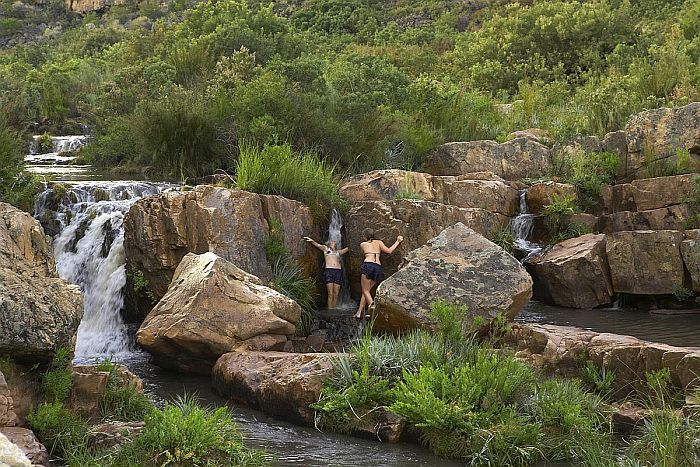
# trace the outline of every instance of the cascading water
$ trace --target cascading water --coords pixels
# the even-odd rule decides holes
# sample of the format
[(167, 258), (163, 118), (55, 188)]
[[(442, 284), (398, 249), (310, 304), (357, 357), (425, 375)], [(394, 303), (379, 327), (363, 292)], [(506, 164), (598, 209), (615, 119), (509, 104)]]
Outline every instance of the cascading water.
[(132, 204), (139, 198), (159, 193), (173, 185), (138, 182), (83, 182), (65, 186), (51, 186), (39, 195), (35, 203), (35, 216), (45, 224), (55, 223), (53, 227), (47, 225), (46, 230), (55, 230), (54, 249), (58, 274), (64, 279), (81, 287), (84, 299), (84, 315), (78, 330), (75, 357), (117, 356), (130, 352), (131, 346), (127, 330), (120, 313), (124, 304), (123, 288), (126, 283), (123, 218)]
[[(67, 136), (51, 137), (51, 151), (43, 153), (40, 152), (40, 147), (39, 142), (40, 136), (34, 136), (30, 144), (30, 153), (23, 158), (27, 166), (27, 171), (39, 175), (48, 175), (55, 179), (57, 174), (62, 179), (88, 174), (89, 166), (81, 165), (73, 165), (77, 157), (74, 152), (86, 144), (90, 138), (85, 135), (73, 135)], [(59, 166), (60, 170), (56, 171)]]
[[(333, 209), (328, 230), (328, 241), (336, 241), (336, 248), (339, 250), (343, 248), (342, 239), (342, 235), (343, 219), (341, 215), (337, 210)], [(350, 296), (349, 283), (343, 257), (341, 255), (341, 264), (343, 268), (343, 282), (338, 302), (338, 306), (341, 308), (355, 306)]]
[(542, 250), (542, 246), (531, 242), (527, 239), (531, 236), (533, 230), (535, 214), (529, 214), (526, 198), (527, 189), (519, 191), (519, 213), (516, 217), (512, 219), (510, 228), (514, 241), (514, 248), (523, 252), (525, 255), (521, 262), (523, 263), (528, 259), (538, 253)]

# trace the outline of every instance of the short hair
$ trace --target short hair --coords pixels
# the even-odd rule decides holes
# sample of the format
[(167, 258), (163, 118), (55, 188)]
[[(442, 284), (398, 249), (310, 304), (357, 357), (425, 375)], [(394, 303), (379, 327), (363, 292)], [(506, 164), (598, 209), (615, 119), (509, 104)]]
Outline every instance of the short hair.
[(365, 228), (362, 232), (366, 242), (367, 241), (373, 240), (375, 239), (374, 236), (375, 234), (373, 229), (369, 228)]

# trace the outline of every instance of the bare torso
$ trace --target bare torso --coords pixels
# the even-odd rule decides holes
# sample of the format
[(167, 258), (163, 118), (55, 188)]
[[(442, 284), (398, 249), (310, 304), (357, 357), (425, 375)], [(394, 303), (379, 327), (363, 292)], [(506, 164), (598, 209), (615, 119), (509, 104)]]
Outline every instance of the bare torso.
[(360, 243), (360, 247), (363, 253), (365, 262), (370, 262), (378, 264), (381, 264), (380, 258), (381, 252), (380, 244), (381, 240), (373, 240)]
[(333, 250), (329, 247), (326, 247), (326, 250), (324, 252), (325, 267), (331, 269), (341, 269), (341, 265), (340, 256), (338, 250)]

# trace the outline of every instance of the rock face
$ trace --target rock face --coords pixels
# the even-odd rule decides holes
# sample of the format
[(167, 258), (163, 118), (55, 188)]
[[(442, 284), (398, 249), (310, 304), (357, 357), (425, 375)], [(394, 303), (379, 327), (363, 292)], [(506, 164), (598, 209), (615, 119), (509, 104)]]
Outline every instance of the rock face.
[(556, 197), (565, 197), (577, 198), (577, 190), (573, 185), (554, 182), (549, 182), (537, 183), (529, 187), (525, 195), (528, 208), (531, 214), (541, 214), (546, 206), (550, 205)]
[(212, 370), (212, 378), (214, 390), (221, 395), (234, 401), (262, 411), (271, 416), (296, 423), (313, 426), (314, 420), (314, 410), (308, 407), (312, 403), (318, 401), (325, 378), (329, 376), (332, 370), (332, 360), (337, 354), (300, 354), (277, 352), (232, 352), (221, 356)]
[[(97, 365), (77, 365), (72, 368), (73, 386), (67, 404), (69, 408), (86, 419), (96, 419), (100, 417), (100, 402), (103, 398), (107, 389), (110, 373), (105, 371), (100, 371)], [(126, 386), (131, 385), (138, 391), (142, 391), (143, 387), (142, 379), (132, 373), (125, 367), (121, 365), (117, 365), (115, 372), (121, 385)]]
[(83, 312), (82, 296), (78, 287), (67, 283), (57, 276), (50, 239), (44, 235), (41, 225), (29, 215), (5, 203), (0, 203), (0, 354), (11, 355), (14, 359), (35, 360), (48, 360), (55, 349), (65, 346), (72, 347)]
[(576, 308), (591, 308), (610, 303), (613, 295), (613, 291), (606, 254), (606, 235), (587, 234), (579, 237), (566, 240), (554, 246), (544, 253), (528, 260), (527, 268), (533, 277), (535, 298), (562, 306)]
[(390, 201), (401, 198), (410, 198), (436, 202), (466, 208), (478, 208), (510, 216), (514, 215), (518, 208), (518, 192), (497, 175), (486, 173), (467, 174), (458, 177), (448, 176), (433, 176), (426, 174), (392, 169), (375, 171), (355, 176), (345, 180), (341, 186), (341, 194), (352, 203), (382, 200)]
[(684, 263), (691, 277), (692, 289), (693, 291), (700, 292), (700, 240), (692, 239), (684, 240), (681, 244), (681, 252)]
[(41, 383), (37, 372), (31, 371), (30, 367), (18, 365), (10, 361), (6, 361), (3, 367), (4, 374), (0, 371), (0, 426), (21, 426), (26, 424), (26, 417), (30, 410), (34, 408), (40, 401)]
[(112, 6), (118, 6), (127, 4), (127, 0), (65, 0), (66, 7), (72, 11), (81, 14), (83, 14), (94, 11), (103, 11)]
[(623, 211), (648, 211), (686, 203), (694, 196), (698, 186), (698, 174), (685, 174), (681, 175), (635, 180), (629, 183), (615, 185), (611, 187), (611, 192), (605, 208), (608, 213), (613, 213)]
[[(5, 436), (7, 440), (17, 446), (27, 459), (32, 466), (49, 466), (49, 454), (43, 444), (39, 441), (31, 430), (25, 428), (15, 427), (0, 427), (0, 434)], [(4, 460), (1, 455), (0, 456), (0, 466)], [(23, 465), (21, 464), (12, 464), (10, 461), (9, 465)]]
[(700, 375), (700, 348), (683, 348), (657, 343), (642, 341), (630, 336), (594, 332), (565, 326), (530, 324), (517, 324), (512, 326), (512, 331), (508, 338), (511, 344), (518, 351), (515, 356), (528, 360), (534, 365), (548, 372), (568, 376), (578, 376), (581, 360), (591, 359), (598, 367), (604, 367), (615, 372), (614, 389), (616, 398), (622, 399), (636, 389), (644, 389), (646, 372), (666, 368), (670, 370), (673, 383), (683, 388), (690, 388), (698, 384), (697, 375)]
[(696, 102), (679, 108), (662, 108), (646, 111), (631, 117), (625, 127), (628, 155), (627, 168), (629, 173), (634, 174), (644, 168), (647, 164), (666, 160), (673, 163), (677, 161), (677, 149), (685, 150), (690, 152), (689, 169), (696, 171), (700, 168), (700, 128), (698, 124), (700, 117), (700, 103)]
[(607, 236), (606, 251), (610, 268), (613, 287), (616, 293), (643, 294), (671, 294), (676, 286), (683, 285), (684, 275), (684, 267), (680, 252), (680, 245), (683, 238), (682, 232), (666, 230), (664, 231), (639, 231), (617, 232)]
[(446, 229), (423, 246), (411, 252), (407, 257), (405, 266), (378, 286), (376, 297), (377, 318), (374, 327), (390, 331), (397, 331), (431, 325), (429, 314), (431, 303), (441, 298), (467, 306), (470, 317), (479, 316), (489, 319), (501, 313), (510, 319), (514, 318), (530, 299), (532, 295), (532, 281), (529, 275), (518, 261), (502, 249), (463, 224), (459, 223)]
[(141, 271), (157, 299), (165, 294), (173, 274), (181, 259), (188, 253), (200, 253), (212, 252), (247, 272), (267, 282), (272, 276), (266, 257), (265, 243), (269, 236), (271, 224), (280, 223), (284, 235), (285, 245), (292, 256), (303, 264), (311, 275), (319, 272), (318, 254), (307, 247), (302, 237), (307, 235), (318, 239), (320, 233), (313, 220), (309, 209), (301, 203), (281, 197), (262, 195), (212, 186), (197, 186), (193, 191), (165, 193), (140, 200), (134, 204), (125, 218), (125, 248), (129, 269)]
[(469, 209), (426, 201), (402, 199), (404, 200), (362, 202), (354, 205), (346, 217), (347, 245), (351, 248), (346, 260), (346, 265), (352, 289), (359, 293), (360, 269), (363, 258), (358, 245), (363, 241), (362, 232), (367, 227), (375, 230), (375, 238), (383, 240), (388, 246), (393, 243), (398, 235), (403, 235), (406, 240), (390, 255), (382, 255), (385, 278), (397, 271), (404, 255), (421, 246), (446, 228), (459, 222), (486, 236), (495, 231), (508, 225), (509, 217), (479, 209)]
[(460, 175), (472, 172), (490, 171), (507, 180), (518, 180), (524, 178), (541, 176), (551, 169), (550, 151), (547, 147), (526, 137), (520, 137), (502, 144), (492, 141), (453, 142), (444, 144), (435, 149), (427, 158), (424, 167), (427, 172), (434, 175)]
[(606, 233), (635, 230), (683, 230), (687, 219), (692, 215), (688, 205), (683, 204), (639, 212), (625, 211), (618, 212), (600, 217), (598, 226), (600, 231)]
[(8, 437), (0, 432), (0, 466), (21, 467), (32, 467), (32, 464), (20, 447), (8, 439)]
[(247, 273), (213, 253), (206, 253), (201, 255), (189, 254), (183, 258), (175, 273), (172, 283), (166, 294), (148, 315), (136, 334), (138, 343), (156, 357), (156, 361), (161, 365), (179, 368), (186, 371), (207, 373), (218, 357), (235, 349), (254, 349), (259, 350), (282, 349), (294, 330), (302, 310), (294, 301), (263, 285), (258, 278)]

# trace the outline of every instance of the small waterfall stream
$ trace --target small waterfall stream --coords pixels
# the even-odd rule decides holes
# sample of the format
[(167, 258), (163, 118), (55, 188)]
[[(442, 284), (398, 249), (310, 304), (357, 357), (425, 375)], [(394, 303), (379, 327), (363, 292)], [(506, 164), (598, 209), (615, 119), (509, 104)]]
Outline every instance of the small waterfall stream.
[(84, 315), (78, 330), (75, 357), (119, 356), (131, 351), (130, 339), (120, 313), (124, 304), (123, 289), (126, 283), (123, 218), (130, 207), (139, 198), (159, 193), (173, 185), (139, 182), (104, 182), (85, 182), (66, 185), (51, 185), (38, 196), (35, 203), (35, 216), (45, 224), (53, 223), (46, 230), (56, 232), (54, 240), (54, 251), (59, 277), (80, 286), (84, 296)]
[(528, 240), (531, 236), (533, 231), (535, 214), (529, 213), (526, 198), (527, 189), (519, 191), (519, 214), (511, 220), (510, 230), (514, 240), (514, 249), (518, 250), (524, 253), (524, 258), (520, 261), (523, 263), (528, 259), (541, 251), (543, 247)]
[[(342, 228), (344, 224), (342, 216), (336, 209), (333, 209), (328, 230), (328, 241), (336, 241), (336, 248), (339, 250), (344, 248), (342, 241)], [(343, 270), (343, 281), (340, 294), (338, 301), (338, 308), (348, 308), (353, 307), (357, 304), (352, 301), (350, 294), (349, 282), (345, 265), (345, 261), (342, 255), (340, 259)]]

